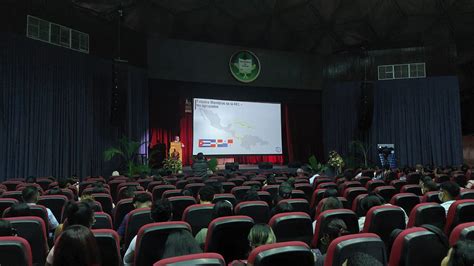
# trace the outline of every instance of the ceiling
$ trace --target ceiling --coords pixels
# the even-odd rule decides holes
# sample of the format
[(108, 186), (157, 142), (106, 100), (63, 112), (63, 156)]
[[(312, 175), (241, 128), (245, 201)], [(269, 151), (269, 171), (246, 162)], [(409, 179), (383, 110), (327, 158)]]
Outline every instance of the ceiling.
[(360, 48), (369, 49), (431, 45), (443, 43), (457, 43), (474, 40), (474, 0), (468, 0), (120, 0), (71, 0), (75, 7), (88, 11), (107, 20), (117, 19), (119, 9), (123, 9), (123, 21), (126, 26), (137, 31), (153, 35), (160, 35), (178, 39), (191, 40), (291, 51), (299, 51), (327, 55)]

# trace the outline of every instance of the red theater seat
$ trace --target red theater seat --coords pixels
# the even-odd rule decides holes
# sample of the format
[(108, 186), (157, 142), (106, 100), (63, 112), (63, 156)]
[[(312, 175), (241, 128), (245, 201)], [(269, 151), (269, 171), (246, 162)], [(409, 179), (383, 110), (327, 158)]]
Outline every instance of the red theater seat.
[(368, 211), (362, 232), (365, 233), (374, 233), (378, 235), (384, 242), (388, 244), (390, 240), (390, 236), (391, 232), (395, 229), (405, 229), (405, 215), (403, 211), (399, 207), (387, 205), (379, 206), (373, 207)]
[(360, 187), (350, 187), (345, 189), (343, 196), (347, 199), (348, 203), (352, 206), (352, 203), (355, 198), (359, 195), (368, 193), (366, 188)]
[(314, 256), (309, 248), (307, 244), (297, 241), (292, 241), (290, 242), (285, 242), (263, 245), (256, 248), (252, 250), (248, 258), (248, 265), (259, 266), (285, 266), (289, 265), (308, 266), (314, 266)]
[(353, 253), (358, 252), (365, 253), (370, 255), (377, 259), (382, 265), (386, 265), (387, 260), (384, 242), (377, 235), (370, 233), (363, 233), (359, 234), (348, 235), (337, 238), (331, 242), (328, 249), (324, 263), (324, 266), (339, 266), (343, 264)]
[(265, 191), (258, 191), (257, 193), (259, 196), (260, 200), (265, 201), (268, 205), (270, 208), (273, 204), (273, 198), (269, 192)]
[(461, 190), (459, 197), (461, 199), (474, 199), (474, 189), (465, 189)]
[(242, 201), (245, 195), (251, 188), (250, 186), (237, 186), (232, 189), (231, 192), (235, 197), (237, 200), (238, 201)]
[(27, 240), (21, 237), (11, 236), (7, 236), (3, 237), (0, 237), (0, 265), (11, 265), (32, 266), (32, 253), (30, 245)]
[(362, 211), (361, 206), (360, 204), (361, 200), (367, 196), (369, 194), (360, 194), (354, 199), (352, 203), (352, 208), (350, 209), (356, 213), (358, 217), (360, 217), (364, 216), (363, 209)]
[[(173, 190), (177, 188), (173, 185), (158, 185), (152, 188), (154, 189), (152, 191), (153, 201), (157, 201), (156, 200), (162, 199), (162, 194), (167, 190)], [(150, 186), (153, 182), (148, 185)]]
[(194, 197), (188, 196), (179, 196), (175, 197), (171, 197), (168, 199), (170, 202), (172, 206), (173, 212), (173, 218), (171, 218), (175, 221), (181, 221), (182, 217), (182, 215), (185, 209), (190, 206), (196, 204), (196, 201)]
[(396, 188), (398, 194), (399, 191), (400, 192), (402, 187), (407, 184), (407, 182), (402, 180), (392, 180), (390, 183), (390, 185)]
[(225, 259), (228, 262), (239, 259), (245, 259), (249, 246), (247, 237), (250, 230), (253, 227), (254, 223), (253, 219), (247, 216), (231, 216), (227, 217), (221, 217), (213, 220), (209, 225), (204, 252), (215, 252), (221, 254)]
[(291, 198), (294, 199), (303, 199), (307, 200), (306, 195), (302, 190), (300, 190), (294, 189), (293, 191), (292, 189), (292, 194)]
[(392, 186), (379, 186), (374, 189), (374, 192), (381, 196), (384, 200), (386, 202), (390, 202), (391, 199), (397, 192), (396, 188)]
[(3, 216), (4, 211), (9, 208), (13, 205), (18, 203), (20, 202), (16, 199), (12, 198), (0, 198), (0, 216)]
[(213, 199), (212, 203), (215, 203), (214, 204), (221, 200), (226, 200), (232, 203), (233, 206), (235, 206), (237, 201), (236, 197), (232, 194), (228, 193), (224, 193), (222, 194), (215, 194)]
[(449, 235), (450, 233), (457, 225), (468, 222), (474, 222), (474, 200), (469, 199), (467, 200), (459, 200), (454, 202), (450, 207), (447, 216), (446, 224), (444, 230), (446, 235)]
[(140, 228), (144, 225), (149, 224), (154, 222), (150, 216), (150, 208), (139, 208), (141, 209), (136, 209), (130, 212), (129, 218), (125, 227), (124, 246), (125, 250), (129, 248), (128, 247), (130, 243), (134, 236), (136, 236)]
[(311, 184), (307, 183), (301, 183), (299, 184), (295, 184), (295, 188), (296, 190), (300, 190), (304, 192), (305, 194), (305, 198), (310, 200), (313, 192), (313, 188)]
[(128, 213), (135, 209), (132, 202), (134, 200), (130, 198), (128, 199), (124, 199), (119, 201), (116, 206), (114, 210), (112, 215), (114, 223), (114, 229), (118, 229), (124, 218)]
[[(319, 203), (316, 209), (314, 214), (314, 218), (317, 218), (322, 211), (322, 208), (325, 203), (327, 199), (328, 198), (323, 198)], [(349, 209), (348, 206), (349, 205), (346, 198), (342, 197), (337, 197), (337, 198), (342, 204), (344, 209)]]
[(94, 214), (95, 222), (92, 226), (92, 229), (113, 229), (112, 219), (110, 215), (104, 212), (95, 212)]
[(314, 248), (321, 249), (320, 244), (320, 240), (322, 236), (322, 233), (332, 219), (340, 219), (344, 221), (346, 225), (349, 232), (354, 234), (359, 232), (358, 219), (357, 215), (353, 211), (344, 209), (339, 209), (335, 210), (329, 210), (322, 213), (317, 217), (317, 221), (315, 230), (311, 245)]
[(399, 193), (395, 195), (394, 195), (390, 201), (391, 204), (394, 205), (401, 207), (405, 212), (405, 213), (409, 214), (414, 207), (418, 204), (420, 203), (420, 197), (412, 193)]
[(232, 182), (222, 182), (222, 186), (224, 190), (224, 193), (231, 193), (232, 188), (236, 187), (236, 184)]
[(187, 223), (180, 221), (169, 222), (153, 223), (145, 225), (139, 230), (137, 237), (136, 248), (134, 257), (135, 261), (134, 265), (147, 266), (151, 266), (155, 262), (162, 258), (168, 236), (171, 233), (178, 230), (184, 230), (191, 231), (190, 227)]
[(2, 198), (8, 198), (15, 199), (19, 202), (23, 202), (22, 193), (21, 191), (7, 191), (3, 193)]
[(440, 191), (430, 191), (432, 192), (428, 192), (423, 195), (422, 198), (421, 202), (430, 202), (441, 203), (438, 196), (439, 192)]
[(310, 217), (307, 213), (301, 212), (290, 212), (286, 213), (282, 213), (274, 215), (270, 220), (269, 223), (273, 230), (277, 239), (277, 242), (296, 241), (301, 241), (309, 245), (313, 234), (312, 221)]
[(368, 181), (365, 187), (366, 187), (369, 192), (371, 192), (375, 190), (375, 188), (382, 186), (384, 186), (386, 185), (384, 181), (380, 180), (371, 180), (369, 181)]
[(443, 230), (445, 226), (446, 218), (445, 209), (438, 204), (433, 202), (427, 203), (421, 203), (416, 205), (412, 210), (409, 215), (409, 220), (407, 224), (407, 228), (415, 227), (416, 226), (420, 226), (424, 224), (429, 224), (437, 227)]
[(418, 196), (422, 196), (423, 195), (421, 190), (421, 186), (419, 185), (411, 184), (407, 184), (409, 185), (404, 185), (401, 189), (401, 193), (412, 193)]
[(338, 185), (336, 183), (332, 182), (323, 182), (325, 183), (320, 183), (317, 187), (317, 189), (337, 189), (338, 187)]
[[(397, 236), (393, 244), (389, 262), (390, 266), (415, 265), (439, 265), (448, 252), (448, 248), (447, 243), (442, 243), (440, 240), (438, 235), (424, 228), (416, 227), (404, 230)], [(429, 252), (429, 255), (424, 253)]]
[(456, 244), (458, 240), (474, 240), (474, 222), (470, 222), (466, 223), (463, 223), (456, 226), (452, 231), (449, 237), (449, 242), (450, 246), (452, 246)]
[(152, 266), (180, 266), (189, 265), (222, 266), (226, 265), (224, 258), (220, 254), (214, 253), (202, 253), (200, 254), (195, 254), (175, 257), (164, 259), (157, 262)]
[(302, 212), (309, 213), (309, 204), (307, 200), (305, 199), (284, 199), (286, 200), (281, 200), (280, 203), (282, 202), (286, 202), (290, 204), (293, 208), (293, 211), (298, 212)]
[(98, 193), (96, 194), (92, 194), (94, 200), (101, 203), (102, 209), (105, 212), (109, 214), (112, 214), (113, 204), (113, 200), (110, 194), (102, 193)]
[(40, 196), (37, 204), (40, 205), (44, 206), (47, 208), (49, 208), (54, 215), (58, 222), (62, 220), (62, 216), (63, 210), (65, 206), (68, 201), (67, 197), (63, 195), (47, 195), (43, 196)]
[(109, 229), (96, 229), (92, 231), (97, 242), (100, 252), (102, 265), (107, 265), (116, 266), (121, 265), (122, 261), (120, 250), (120, 243), (119, 236), (116, 231)]
[(198, 193), (201, 188), (205, 186), (205, 184), (203, 183), (189, 183), (191, 184), (187, 184), (184, 188), (185, 190), (189, 190), (193, 193), (193, 197), (197, 198)]
[(181, 189), (175, 189), (171, 190), (167, 190), (163, 192), (162, 197), (163, 199), (166, 198), (181, 196), (183, 196), (182, 191)]
[(235, 207), (234, 211), (236, 215), (243, 215), (248, 216), (252, 218), (256, 224), (261, 223), (267, 223), (270, 218), (270, 211), (269, 206), (266, 202), (262, 201), (245, 201), (238, 204)]
[(313, 192), (310, 203), (310, 209), (313, 210), (317, 207), (318, 203), (324, 198), (324, 192), (328, 189), (317, 189)]
[(212, 219), (212, 215), (214, 204), (196, 204), (187, 207), (184, 211), (182, 218), (183, 221), (188, 223), (191, 226), (193, 235), (195, 235), (203, 228), (207, 228)]
[(1, 183), (6, 187), (8, 191), (15, 191), (17, 186), (24, 183), (22, 182), (24, 181), (8, 180)]

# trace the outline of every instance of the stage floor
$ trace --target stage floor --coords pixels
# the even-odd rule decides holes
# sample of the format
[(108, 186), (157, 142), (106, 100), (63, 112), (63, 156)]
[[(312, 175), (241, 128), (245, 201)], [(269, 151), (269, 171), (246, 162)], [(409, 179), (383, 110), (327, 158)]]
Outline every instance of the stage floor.
[[(278, 171), (295, 170), (296, 169), (290, 168), (289, 169), (287, 165), (273, 165), (273, 169), (259, 169), (257, 164), (240, 164), (239, 167), (239, 171), (270, 171), (274, 170)], [(186, 166), (182, 168), (184, 172), (188, 172), (192, 171), (191, 166)], [(218, 169), (221, 170), (225, 170), (225, 165), (218, 165)]]

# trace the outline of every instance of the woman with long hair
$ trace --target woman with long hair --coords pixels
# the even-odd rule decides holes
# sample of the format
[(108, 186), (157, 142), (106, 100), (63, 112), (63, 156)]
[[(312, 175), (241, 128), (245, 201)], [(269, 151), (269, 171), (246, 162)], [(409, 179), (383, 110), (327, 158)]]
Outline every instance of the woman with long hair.
[(95, 266), (101, 265), (100, 260), (100, 252), (95, 238), (90, 229), (81, 225), (72, 225), (62, 232), (57, 241), (55, 247), (53, 266)]

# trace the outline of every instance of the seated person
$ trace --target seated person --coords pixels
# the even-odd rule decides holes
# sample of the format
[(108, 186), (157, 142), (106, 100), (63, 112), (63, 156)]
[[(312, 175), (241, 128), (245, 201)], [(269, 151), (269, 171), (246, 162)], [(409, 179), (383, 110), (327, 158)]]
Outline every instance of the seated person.
[(342, 266), (364, 266), (368, 265), (373, 266), (383, 266), (383, 264), (375, 258), (372, 256), (365, 253), (358, 252), (354, 252), (349, 258), (345, 260)]
[[(232, 216), (233, 214), (233, 207), (232, 203), (227, 200), (221, 200), (216, 203), (213, 208), (212, 216), (211, 221), (217, 218), (227, 216)], [(198, 244), (203, 248), (206, 240), (208, 228), (203, 228), (196, 234), (195, 238)]]
[(72, 225), (67, 227), (58, 239), (54, 247), (55, 250), (53, 259), (54, 265), (101, 265), (100, 252), (97, 242), (89, 227), (81, 225)]
[(215, 188), (209, 185), (206, 185), (199, 190), (198, 195), (198, 200), (200, 204), (208, 204), (212, 203), (212, 201), (216, 192)]
[(203, 154), (204, 153), (198, 153), (192, 165), (192, 167), (193, 175), (199, 177), (205, 177), (207, 176), (208, 166), (207, 160), (205, 158)]
[(441, 261), (441, 266), (468, 266), (474, 265), (474, 241), (470, 240), (459, 240), (449, 251), (446, 257)]
[(185, 230), (177, 230), (169, 235), (166, 241), (165, 246), (163, 253), (162, 259), (193, 254), (202, 253), (202, 251), (198, 244), (189, 231)]
[[(341, 201), (336, 197), (330, 197), (326, 199), (321, 209), (321, 213), (328, 210), (341, 209), (343, 208), (343, 205)], [(312, 222), (313, 228), (313, 233), (315, 232), (316, 224), (317, 224), (317, 220), (314, 220), (313, 224)]]
[(441, 202), (443, 203), (441, 205), (445, 210), (447, 216), (450, 207), (454, 202), (459, 195), (460, 193), (460, 188), (458, 184), (454, 182), (450, 181), (449, 181), (442, 183), (440, 186), (440, 191), (438, 196)]
[(10, 207), (8, 211), (4, 213), (4, 217), (7, 218), (16, 217), (31, 216), (33, 215), (29, 206), (25, 203), (15, 203)]
[[(139, 193), (141, 194), (136, 194), (133, 198), (132, 203), (135, 209), (144, 208), (150, 208), (152, 204), (152, 197), (147, 193)], [(125, 234), (125, 228), (129, 218), (129, 214), (125, 215), (118, 229), (117, 230), (118, 235), (119, 233), (120, 238), (123, 238)]]
[(16, 232), (15, 228), (13, 228), (10, 222), (6, 220), (0, 219), (0, 235), (1, 237), (8, 236), (17, 236), (17, 232)]
[(317, 249), (312, 251), (315, 253), (315, 266), (323, 266), (327, 250), (332, 241), (337, 238), (345, 235), (349, 234), (347, 226), (343, 220), (337, 218), (332, 220), (328, 223), (326, 227), (322, 228), (321, 235), (322, 236), (319, 240), (321, 243), (321, 249), (319, 250)]
[[(360, 205), (363, 215), (363, 216), (358, 219), (359, 226), (359, 230), (361, 231), (363, 230), (367, 214), (372, 207), (381, 206), (383, 205), (394, 206), (390, 204), (386, 204), (383, 198), (377, 194), (375, 193), (369, 193), (368, 196), (367, 196), (360, 201)], [(405, 211), (404, 211), (401, 207), (395, 206), (399, 208), (403, 211), (405, 218), (405, 223), (409, 222), (408, 221), (408, 217)]]
[(287, 199), (291, 199), (292, 195), (292, 191), (293, 189), (290, 183), (284, 182), (279, 186), (278, 193), (273, 200), (273, 205), (275, 206), (282, 200)]
[[(22, 191), (22, 197), (24, 202), (29, 205), (34, 205), (38, 202), (39, 196), (39, 192), (37, 188), (33, 186), (27, 186), (29, 187), (25, 187)], [(52, 212), (49, 208), (46, 208), (48, 217), (49, 224), (49, 228), (52, 230), (56, 229), (56, 228), (59, 224), (57, 220)]]
[(294, 210), (291, 204), (287, 202), (280, 202), (274, 207), (272, 209), (270, 213), (270, 217), (272, 217), (275, 215), (280, 213), (293, 212)]
[[(249, 253), (256, 248), (263, 245), (271, 244), (276, 243), (276, 237), (272, 229), (269, 225), (265, 224), (255, 224), (251, 229), (248, 235), (248, 239), (250, 247), (250, 249)], [(236, 260), (232, 262), (229, 264), (232, 266), (242, 266), (247, 265), (247, 260)]]
[[(172, 220), (172, 206), (168, 199), (162, 199), (154, 202), (151, 207), (150, 215), (154, 222), (164, 222)], [(137, 237), (136, 235), (132, 240), (124, 256), (123, 261), (125, 266), (133, 265), (135, 253)]]

